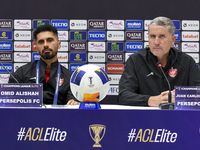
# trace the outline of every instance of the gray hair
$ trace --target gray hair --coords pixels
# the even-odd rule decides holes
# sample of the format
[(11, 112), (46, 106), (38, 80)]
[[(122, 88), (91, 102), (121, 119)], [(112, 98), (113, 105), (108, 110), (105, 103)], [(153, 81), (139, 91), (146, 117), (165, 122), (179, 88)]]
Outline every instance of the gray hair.
[(154, 19), (153, 19), (149, 25), (148, 30), (149, 31), (151, 26), (155, 25), (164, 26), (166, 27), (168, 32), (172, 35), (174, 35), (175, 31), (175, 27), (174, 24), (171, 19), (170, 19), (166, 17), (158, 17)]

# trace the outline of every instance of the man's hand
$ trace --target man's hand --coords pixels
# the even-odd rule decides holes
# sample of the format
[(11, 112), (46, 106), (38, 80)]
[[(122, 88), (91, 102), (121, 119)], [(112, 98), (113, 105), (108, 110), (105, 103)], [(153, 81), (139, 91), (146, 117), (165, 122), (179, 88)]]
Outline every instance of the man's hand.
[[(167, 103), (168, 101), (168, 95), (169, 91), (165, 91), (163, 92), (159, 95), (155, 96), (151, 96), (148, 101), (148, 105), (152, 107), (158, 107), (160, 103)], [(171, 90), (172, 98), (172, 103), (175, 103), (175, 90), (173, 90), (172, 92)]]
[(68, 105), (79, 105), (80, 103), (72, 99), (68, 101), (67, 104)]
[[(161, 103), (164, 103), (167, 99), (168, 102), (168, 95), (169, 91), (165, 91), (161, 93), (162, 98), (161, 96), (161, 98), (164, 102)], [(174, 90), (170, 92), (172, 93), (171, 94), (172, 98), (171, 97), (172, 103), (175, 103), (175, 90)]]

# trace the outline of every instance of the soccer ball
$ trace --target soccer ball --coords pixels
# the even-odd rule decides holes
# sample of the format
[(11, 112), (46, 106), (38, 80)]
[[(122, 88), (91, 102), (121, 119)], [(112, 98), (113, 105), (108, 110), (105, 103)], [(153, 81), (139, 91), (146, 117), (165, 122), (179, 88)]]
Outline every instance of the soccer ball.
[(70, 87), (73, 95), (81, 102), (98, 102), (102, 100), (107, 95), (109, 88), (109, 79), (106, 72), (100, 67), (96, 65), (88, 64), (87, 64), (78, 68), (72, 75), (70, 81)]

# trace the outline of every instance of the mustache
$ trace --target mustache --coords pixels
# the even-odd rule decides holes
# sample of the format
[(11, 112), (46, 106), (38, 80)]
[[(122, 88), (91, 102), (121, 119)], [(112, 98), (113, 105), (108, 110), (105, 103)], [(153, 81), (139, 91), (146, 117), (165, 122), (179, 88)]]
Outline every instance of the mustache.
[(53, 51), (53, 50), (49, 48), (46, 48), (42, 50), (42, 53), (46, 52), (44, 51), (47, 50)]

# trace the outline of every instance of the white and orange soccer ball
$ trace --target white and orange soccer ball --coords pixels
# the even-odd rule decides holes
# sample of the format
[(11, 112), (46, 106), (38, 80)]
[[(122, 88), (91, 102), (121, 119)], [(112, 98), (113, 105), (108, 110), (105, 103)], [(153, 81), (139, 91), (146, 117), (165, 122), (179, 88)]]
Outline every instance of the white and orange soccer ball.
[(106, 72), (100, 67), (96, 65), (91, 64), (87, 64), (78, 68), (72, 75), (70, 81), (70, 87), (73, 95), (81, 102), (98, 102), (104, 99), (104, 98), (107, 94), (110, 86), (109, 83), (109, 79)]

